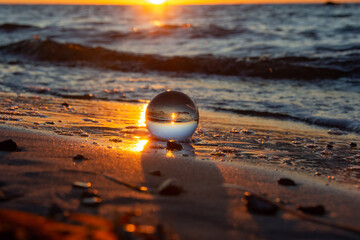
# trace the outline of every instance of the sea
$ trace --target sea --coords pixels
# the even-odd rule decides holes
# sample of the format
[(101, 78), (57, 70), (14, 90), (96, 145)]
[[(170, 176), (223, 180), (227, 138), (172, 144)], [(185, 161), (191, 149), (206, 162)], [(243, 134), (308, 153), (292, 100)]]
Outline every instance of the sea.
[[(30, 94), (60, 98), (93, 101), (142, 103), (147, 102), (160, 93), (169, 89), (183, 92), (189, 95), (202, 110), (236, 115), (296, 122), (325, 129), (337, 134), (360, 134), (360, 4), (286, 4), (265, 5), (129, 6), (107, 5), (0, 5), (0, 93)], [(353, 165), (359, 170), (359, 154), (352, 152), (351, 164), (342, 165), (341, 170)], [(356, 174), (356, 183), (360, 178), (360, 174)]]

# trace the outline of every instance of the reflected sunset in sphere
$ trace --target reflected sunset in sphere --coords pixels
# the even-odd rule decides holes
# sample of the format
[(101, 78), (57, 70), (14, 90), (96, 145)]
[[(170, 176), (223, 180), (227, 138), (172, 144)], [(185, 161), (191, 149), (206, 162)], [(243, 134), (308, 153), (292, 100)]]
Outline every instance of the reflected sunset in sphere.
[(184, 93), (176, 91), (166, 91), (153, 98), (147, 107), (146, 112), (146, 125), (150, 133), (156, 138), (166, 140), (185, 140), (191, 137), (197, 128), (199, 120), (199, 111), (194, 101)]

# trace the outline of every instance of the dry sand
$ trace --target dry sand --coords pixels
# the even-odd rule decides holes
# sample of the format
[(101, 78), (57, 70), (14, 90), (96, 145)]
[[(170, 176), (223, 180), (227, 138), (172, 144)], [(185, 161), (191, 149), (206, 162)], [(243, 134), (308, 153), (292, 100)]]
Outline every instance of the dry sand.
[[(20, 210), (46, 216), (51, 205), (55, 203), (63, 209), (101, 215), (110, 219), (117, 213), (140, 209), (142, 213), (137, 223), (154, 225), (163, 224), (168, 233), (167, 238), (196, 239), (358, 239), (360, 234), (303, 220), (284, 211), (279, 211), (274, 217), (249, 213), (243, 200), (244, 191), (239, 189), (224, 187), (224, 184), (234, 184), (255, 193), (262, 194), (272, 200), (279, 198), (286, 202), (289, 208), (295, 209), (296, 204), (310, 205), (323, 204), (328, 212), (322, 219), (335, 223), (356, 227), (360, 226), (359, 205), (360, 193), (343, 185), (322, 181), (315, 177), (308, 177), (284, 171), (251, 165), (244, 165), (196, 160), (192, 157), (177, 156), (167, 157), (147, 150), (146, 146), (142, 152), (120, 151), (87, 143), (83, 139), (38, 132), (10, 127), (0, 127), (0, 140), (13, 139), (22, 150), (17, 152), (0, 152), (0, 181), (6, 182), (2, 190), (19, 193), (21, 197), (0, 203), (1, 208)], [(103, 176), (104, 172), (132, 185), (145, 186), (155, 191), (163, 181), (169, 178), (178, 179), (185, 191), (178, 196), (162, 196), (158, 194), (141, 193), (113, 182)], [(89, 181), (94, 185), (91, 187), (98, 190), (104, 202), (97, 208), (82, 206), (79, 202), (81, 191), (72, 187), (73, 181)], [(278, 177), (290, 177), (299, 185), (295, 187), (280, 186), (277, 182)], [(72, 158), (77, 154), (82, 154), (90, 160), (75, 163)], [(163, 176), (154, 176), (149, 173), (158, 169)]]

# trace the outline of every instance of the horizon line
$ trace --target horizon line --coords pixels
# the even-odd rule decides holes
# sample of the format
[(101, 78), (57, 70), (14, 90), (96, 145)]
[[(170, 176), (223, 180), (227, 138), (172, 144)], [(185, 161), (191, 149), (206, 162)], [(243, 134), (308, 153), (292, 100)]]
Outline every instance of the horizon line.
[(139, 4), (134, 4), (108, 3), (71, 3), (73, 4), (65, 3), (25, 3), (27, 2), (22, 3), (16, 2), (18, 3), (6, 2), (0, 3), (0, 5), (69, 5), (67, 6), (79, 5), (92, 6), (90, 5), (98, 6), (102, 6), (100, 5), (107, 6), (153, 6), (157, 7), (166, 6), (195, 6), (218, 5), (298, 5), (315, 4), (313, 5), (320, 4), (324, 4), (331, 3), (336, 5), (349, 4), (359, 4), (360, 0), (354, 1), (345, 1), (341, 2), (335, 1), (319, 1), (315, 0), (310, 2), (306, 2), (302, 1), (296, 2), (266, 2), (268, 1), (260, 2), (262, 1), (251, 3), (210, 3), (188, 4), (172, 4), (170, 3), (158, 5), (154, 5), (149, 3)]

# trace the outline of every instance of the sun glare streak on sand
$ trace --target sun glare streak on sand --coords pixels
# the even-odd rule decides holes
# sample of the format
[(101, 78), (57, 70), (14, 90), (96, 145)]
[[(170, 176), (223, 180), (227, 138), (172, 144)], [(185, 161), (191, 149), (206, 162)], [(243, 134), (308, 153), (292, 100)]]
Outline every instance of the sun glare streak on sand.
[(148, 104), (144, 104), (142, 108), (142, 110), (140, 114), (140, 119), (138, 121), (138, 126), (140, 127), (144, 127), (146, 126), (145, 121), (146, 111)]
[(143, 150), (145, 146), (148, 142), (147, 138), (146, 140), (139, 140), (136, 145), (135, 145), (133, 149), (135, 152), (139, 152), (143, 151)]

